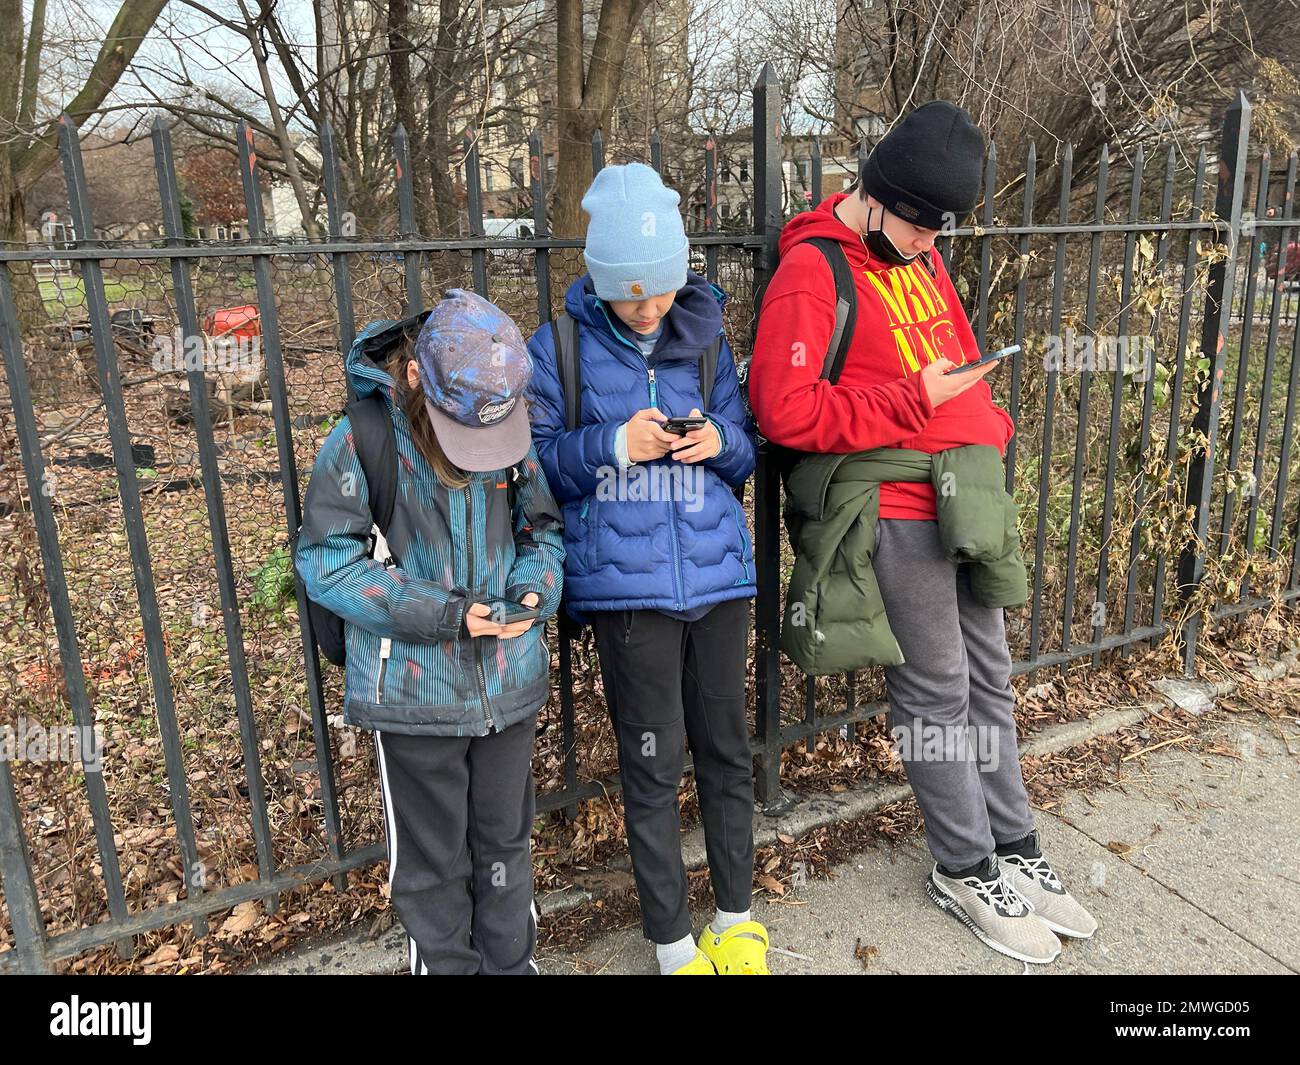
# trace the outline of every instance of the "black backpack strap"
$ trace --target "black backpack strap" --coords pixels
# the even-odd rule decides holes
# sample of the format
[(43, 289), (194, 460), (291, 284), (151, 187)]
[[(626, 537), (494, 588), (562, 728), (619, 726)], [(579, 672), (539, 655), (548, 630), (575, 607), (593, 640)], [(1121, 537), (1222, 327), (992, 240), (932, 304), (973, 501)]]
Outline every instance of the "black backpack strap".
[(702, 355), (699, 371), (700, 386), (702, 401), (701, 412), (707, 415), (709, 409), (712, 391), (716, 376), (722, 341), (722, 334), (718, 334)]
[(397, 447), (393, 422), (382, 394), (377, 391), (348, 405), (346, 409), (350, 424), (354, 444), (367, 484), (371, 511), (375, 524), (386, 537), (392, 517), (397, 491)]
[(561, 312), (552, 323), (557, 370), (564, 397), (566, 422), (566, 428), (571, 431), (577, 428), (581, 419), (581, 370), (579, 353), (578, 323), (566, 312)]
[(837, 299), (835, 327), (824, 359), (821, 377), (834, 385), (838, 381), (853, 337), (857, 314), (857, 296), (851, 270), (843, 249), (839, 242), (827, 237), (810, 238), (809, 243), (816, 246), (826, 260), (833, 274)]

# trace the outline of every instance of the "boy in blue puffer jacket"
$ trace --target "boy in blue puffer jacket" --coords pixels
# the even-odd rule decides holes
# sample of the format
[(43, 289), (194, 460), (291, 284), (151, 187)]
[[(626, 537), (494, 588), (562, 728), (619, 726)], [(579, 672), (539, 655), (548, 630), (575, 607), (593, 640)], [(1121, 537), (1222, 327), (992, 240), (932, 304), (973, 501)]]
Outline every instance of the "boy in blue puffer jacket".
[[(544, 621), (558, 609), (564, 576), (560, 516), (532, 446), (523, 395), (532, 367), (519, 328), (500, 309), (473, 293), (453, 289), (430, 311), (401, 322), (381, 321), (365, 327), (348, 353), (345, 368), (359, 402), (379, 401), (393, 425), (397, 468), (392, 517), (367, 551), (374, 527), (370, 492), (348, 416), (335, 426), (320, 450), (308, 488), (294, 561), (310, 598), (343, 618), (347, 650), (344, 715), (349, 724), (375, 731), (394, 909), (408, 934), (412, 974), (535, 974), (536, 928), (530, 850), (534, 797), (531, 763), (537, 711), (548, 699), (550, 659)], [(537, 620), (508, 621), (507, 601), (538, 609)]]
[[(602, 169), (582, 201), (590, 217), (585, 252), (589, 272), (568, 288), (564, 310), (576, 322), (580, 420), (570, 431), (553, 325), (544, 325), (528, 343), (536, 367), (529, 395), (534, 438), (542, 465), (565, 519), (566, 599), (570, 614), (594, 627), (608, 707), (617, 735), (629, 843), (646, 937), (655, 943), (661, 972), (676, 974), (766, 974), (767, 932), (749, 917), (753, 867), (753, 783), (746, 719), (745, 680), (750, 601), (755, 592), (752, 547), (743, 511), (732, 490), (746, 481), (755, 465), (755, 447), (730, 349), (722, 339), (708, 403), (701, 389), (701, 362), (722, 332), (723, 293), (687, 269), (688, 244), (673, 193), (650, 167), (634, 163)], [(687, 740), (692, 752), (717, 913), (697, 945), (692, 936), (677, 798)], [(704, 426), (676, 436), (664, 427), (670, 417), (707, 416)]]

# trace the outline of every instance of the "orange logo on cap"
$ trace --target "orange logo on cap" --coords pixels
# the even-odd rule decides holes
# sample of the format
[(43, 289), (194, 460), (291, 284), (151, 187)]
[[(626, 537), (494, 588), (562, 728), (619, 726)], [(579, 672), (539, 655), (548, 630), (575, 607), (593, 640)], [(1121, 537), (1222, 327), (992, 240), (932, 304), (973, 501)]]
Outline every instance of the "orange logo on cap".
[(643, 296), (643, 289), (640, 283), (634, 282), (630, 285), (632, 296)]

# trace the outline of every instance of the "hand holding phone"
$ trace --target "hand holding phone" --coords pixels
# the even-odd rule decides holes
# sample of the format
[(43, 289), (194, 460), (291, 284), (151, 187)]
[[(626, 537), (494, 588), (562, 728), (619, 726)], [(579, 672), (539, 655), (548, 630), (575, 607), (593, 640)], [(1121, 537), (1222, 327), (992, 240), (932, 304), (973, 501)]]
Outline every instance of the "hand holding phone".
[(932, 407), (936, 408), (963, 393), (977, 384), (995, 369), (1000, 360), (994, 359), (984, 360), (958, 367), (945, 357), (940, 357), (923, 368), (920, 373), (921, 384)]
[(664, 426), (666, 431), (673, 431), (670, 427), (675, 423), (683, 427), (681, 433), (671, 446), (674, 461), (689, 463), (698, 462), (712, 457), (721, 451), (722, 440), (718, 429), (699, 408), (693, 408), (688, 416), (670, 419)]
[(470, 637), (495, 636), (503, 640), (516, 637), (527, 631), (539, 614), (540, 597), (534, 592), (529, 592), (518, 602), (495, 598), (471, 604), (465, 613), (465, 625)]
[(655, 408), (646, 408), (635, 413), (626, 423), (626, 446), (630, 460), (634, 463), (649, 461), (660, 458), (669, 452), (676, 437), (664, 430), (663, 425), (668, 421), (667, 416)]
[(505, 599), (493, 600), (489, 603), (494, 619), (500, 617), (501, 631), (497, 634), (499, 639), (508, 639), (518, 637), (528, 630), (540, 613), (540, 599), (536, 592), (529, 592), (517, 603)]
[(682, 436), (691, 431), (702, 428), (707, 424), (707, 418), (702, 417), (670, 417), (663, 425), (664, 431), (678, 436)]
[(1019, 352), (1022, 348), (1018, 343), (1003, 348), (997, 351), (986, 354), (976, 361), (961, 365), (949, 371), (949, 375), (961, 374), (967, 372), (996, 363), (1002, 359)]
[(528, 606), (521, 603), (503, 599), (490, 599), (486, 604), (489, 609), (488, 617), (496, 624), (500, 626), (507, 626), (523, 621), (529, 621), (537, 618), (540, 612), (536, 606)]

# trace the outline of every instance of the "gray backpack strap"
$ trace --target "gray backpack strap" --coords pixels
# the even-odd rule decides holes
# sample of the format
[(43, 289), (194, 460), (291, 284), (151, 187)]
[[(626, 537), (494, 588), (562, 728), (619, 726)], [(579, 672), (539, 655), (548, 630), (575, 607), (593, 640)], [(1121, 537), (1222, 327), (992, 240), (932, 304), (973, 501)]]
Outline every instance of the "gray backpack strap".
[(702, 355), (699, 371), (700, 385), (702, 401), (701, 412), (707, 414), (709, 409), (712, 390), (716, 377), (722, 341), (722, 334), (718, 334)]
[(828, 347), (828, 351), (833, 357), (825, 359), (821, 377), (828, 380), (833, 384), (837, 383), (843, 360), (841, 352), (850, 309), (849, 305), (843, 298), (837, 299), (835, 325)]
[(577, 322), (566, 312), (561, 312), (552, 323), (557, 370), (563, 393), (565, 406), (566, 428), (571, 431), (577, 428), (581, 420), (581, 369), (580, 365), (578, 327)]

